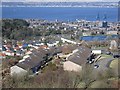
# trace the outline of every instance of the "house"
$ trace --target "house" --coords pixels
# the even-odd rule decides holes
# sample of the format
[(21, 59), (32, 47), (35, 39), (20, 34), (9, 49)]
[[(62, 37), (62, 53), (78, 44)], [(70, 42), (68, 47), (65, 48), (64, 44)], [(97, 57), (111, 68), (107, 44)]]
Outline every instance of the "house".
[(57, 41), (53, 43), (47, 43), (48, 47), (52, 47), (57, 45), (59, 42), (60, 41)]
[(102, 50), (92, 50), (92, 53), (97, 54), (102, 54)]
[(90, 36), (91, 34), (91, 32), (83, 32), (83, 36)]
[(4, 53), (0, 52), (0, 59), (5, 58), (6, 55)]
[(32, 52), (31, 51), (28, 51), (24, 54), (30, 55), (28, 54), (32, 54)]
[(47, 49), (49, 47), (46, 45), (41, 45), (40, 48)]
[(91, 52), (92, 51), (88, 48), (84, 46), (80, 46), (79, 48), (78, 46), (78, 51), (77, 51), (71, 55), (69, 56), (67, 61), (63, 63), (63, 66), (64, 70), (71, 71), (73, 71), (78, 72), (82, 70), (82, 65), (86, 63), (89, 56), (90, 56)]
[[(40, 53), (38, 57), (35, 53), (34, 55), (32, 55), (29, 57), (24, 59), (17, 64), (16, 65), (16, 66), (11, 67), (11, 75), (14, 73), (16, 73), (18, 76), (21, 71), (21, 74), (25, 72), (31, 72), (33, 74), (37, 72), (41, 67), (44, 63), (44, 59), (43, 56), (40, 56)], [(18, 68), (15, 68), (16, 67)]]
[(73, 71), (77, 72), (82, 70), (82, 66), (75, 63), (71, 61), (67, 61), (65, 62), (64, 62), (63, 66), (64, 70), (71, 71)]
[(64, 42), (63, 43), (67, 42), (73, 44), (78, 44), (74, 41), (63, 38), (60, 39)]
[(117, 35), (118, 33), (118, 31), (107, 31), (106, 34), (109, 35)]
[(118, 45), (118, 44), (116, 40), (112, 40), (110, 43), (110, 47), (108, 48), (113, 49), (117, 49)]
[(3, 51), (4, 54), (8, 56), (14, 56), (14, 53), (10, 51)]
[(64, 54), (68, 54), (73, 52), (73, 50), (74, 50), (79, 46), (70, 44), (68, 45), (66, 45), (62, 46), (62, 53)]
[[(29, 71), (33, 73), (36, 73), (44, 63), (45, 62), (45, 58), (44, 58), (46, 55), (46, 51), (42, 49), (38, 49), (40, 50), (34, 50), (33, 49), (32, 54), (28, 55), (25, 55), (22, 60), (21, 59), (17, 65), (16, 63), (16, 66), (11, 67), (11, 75), (14, 73), (19, 74), (20, 70), (21, 72), (21, 73), (25, 71), (29, 72), (27, 71)], [(17, 67), (17, 71), (16, 68), (13, 67)]]
[(24, 51), (20, 50), (18, 50), (15, 52), (16, 56), (23, 56), (24, 55)]
[[(16, 66), (11, 67), (11, 76), (14, 72), (15, 73), (19, 75), (20, 70), (22, 72), (20, 73), (27, 71), (27, 72), (31, 72), (33, 74), (37, 73), (39, 69), (41, 69), (50, 61), (51, 61), (52, 56), (58, 54), (56, 53), (61, 53), (61, 49), (53, 47), (49, 49), (47, 49), (39, 48), (38, 50), (34, 50), (33, 49), (32, 54), (24, 56), (22, 60), (21, 59), (17, 65), (16, 63)], [(15, 68), (16, 67), (18, 68)]]
[(27, 71), (20, 67), (15, 65), (16, 66), (11, 67), (10, 70), (10, 75), (12, 76), (17, 74), (21, 75), (21, 76), (26, 74), (27, 72)]

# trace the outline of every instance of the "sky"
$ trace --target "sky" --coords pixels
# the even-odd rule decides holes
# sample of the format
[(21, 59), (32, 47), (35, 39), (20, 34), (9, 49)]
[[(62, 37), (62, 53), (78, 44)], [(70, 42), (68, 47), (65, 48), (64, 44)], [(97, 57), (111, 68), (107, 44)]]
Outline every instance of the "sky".
[(2, 0), (2, 2), (99, 2), (97, 1), (101, 2), (99, 1), (106, 2), (116, 2), (120, 1), (120, 0)]

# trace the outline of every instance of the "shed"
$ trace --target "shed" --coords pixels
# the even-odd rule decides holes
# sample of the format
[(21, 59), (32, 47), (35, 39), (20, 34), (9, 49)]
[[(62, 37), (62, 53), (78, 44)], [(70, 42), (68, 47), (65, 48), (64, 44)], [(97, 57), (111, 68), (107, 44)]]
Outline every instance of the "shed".
[(102, 54), (102, 50), (92, 50), (92, 53), (97, 54)]

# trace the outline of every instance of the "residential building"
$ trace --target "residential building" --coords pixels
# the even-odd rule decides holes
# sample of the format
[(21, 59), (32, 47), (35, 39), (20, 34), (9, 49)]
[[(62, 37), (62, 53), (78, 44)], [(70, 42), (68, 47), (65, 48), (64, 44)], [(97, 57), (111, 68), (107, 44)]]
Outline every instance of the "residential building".
[(64, 70), (71, 71), (73, 71), (78, 72), (82, 70), (82, 65), (86, 63), (89, 56), (90, 56), (91, 52), (92, 51), (88, 48), (84, 46), (80, 46), (79, 48), (78, 46), (78, 51), (77, 51), (73, 54), (69, 56), (67, 61), (63, 63), (63, 66)]

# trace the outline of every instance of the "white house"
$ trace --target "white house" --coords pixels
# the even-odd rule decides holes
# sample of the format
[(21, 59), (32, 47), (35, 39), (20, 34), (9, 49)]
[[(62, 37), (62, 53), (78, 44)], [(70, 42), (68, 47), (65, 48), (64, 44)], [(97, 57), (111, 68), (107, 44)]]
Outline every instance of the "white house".
[(34, 46), (32, 44), (28, 44), (29, 48), (30, 47)]
[(14, 56), (14, 53), (12, 52), (7, 51), (3, 51), (4, 54), (10, 56)]
[(21, 76), (26, 74), (27, 72), (27, 71), (15, 65), (16, 66), (12, 66), (10, 69), (10, 74), (11, 76), (16, 75), (17, 75)]
[(33, 46), (33, 48), (38, 49), (40, 48), (37, 46)]
[(56, 46), (59, 42), (59, 41), (54, 42), (56, 43), (48, 43), (46, 44), (50, 47)]
[(63, 66), (64, 70), (71, 71), (73, 71), (78, 72), (82, 70), (82, 66), (79, 65), (75, 63), (70, 61), (67, 61), (63, 63)]
[(105, 34), (112, 35), (114, 34), (115, 35), (119, 34), (118, 33), (118, 31), (107, 31), (107, 33)]
[(97, 54), (102, 54), (102, 50), (92, 50), (92, 53)]
[(78, 47), (78, 49), (75, 49), (72, 54), (68, 57), (66, 59), (68, 60), (65, 62), (63, 62), (63, 66), (64, 70), (71, 71), (80, 72), (82, 69), (82, 65), (86, 63), (89, 56), (90, 56), (91, 52), (91, 50), (90, 49), (83, 46), (79, 46), (81, 47)]
[(113, 39), (110, 43), (110, 47), (108, 48), (113, 49), (117, 49), (118, 45), (116, 41), (114, 40)]
[(30, 57), (30, 55), (26, 55), (22, 58), (25, 59)]
[(19, 62), (22, 62), (26, 60), (26, 59), (23, 58), (22, 60), (19, 60)]
[(33, 52), (30, 51), (26, 52), (26, 55), (33, 54), (31, 53)]
[(69, 42), (67, 43), (77, 44), (77, 43), (71, 40), (66, 39), (62, 38), (60, 39), (64, 42), (62, 43)]
[(83, 36), (90, 36), (92, 34), (89, 32), (83, 32)]

